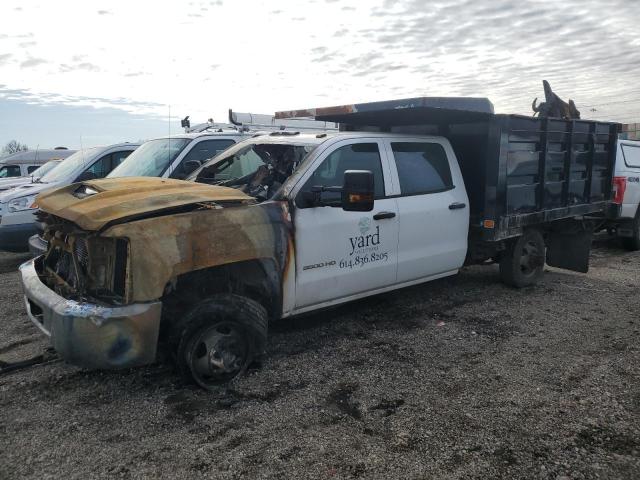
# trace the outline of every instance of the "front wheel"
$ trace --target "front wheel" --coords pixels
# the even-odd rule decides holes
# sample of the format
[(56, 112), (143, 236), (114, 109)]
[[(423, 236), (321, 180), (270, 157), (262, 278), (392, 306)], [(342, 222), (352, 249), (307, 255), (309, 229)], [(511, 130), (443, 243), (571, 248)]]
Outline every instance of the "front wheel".
[(221, 294), (203, 302), (188, 313), (184, 320), (177, 351), (177, 360), (180, 371), (185, 378), (193, 381), (207, 390), (213, 390), (221, 385), (225, 384), (244, 373), (253, 360), (265, 350), (267, 332), (267, 312), (260, 304), (248, 298), (231, 294)]
[(537, 230), (527, 230), (523, 235), (510, 245), (506, 252), (502, 255), (499, 266), (501, 280), (506, 284), (517, 288), (521, 288), (527, 286), (537, 283), (542, 277), (545, 260), (545, 245), (543, 235)]

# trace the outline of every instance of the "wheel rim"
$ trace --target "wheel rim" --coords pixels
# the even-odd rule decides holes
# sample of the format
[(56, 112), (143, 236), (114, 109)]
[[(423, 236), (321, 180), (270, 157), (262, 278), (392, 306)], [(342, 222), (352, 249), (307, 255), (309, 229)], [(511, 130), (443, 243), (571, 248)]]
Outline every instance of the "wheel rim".
[(533, 275), (538, 268), (538, 264), (536, 260), (540, 254), (539, 249), (535, 242), (530, 240), (525, 243), (522, 248), (522, 253), (520, 257), (520, 269), (523, 275), (528, 276)]
[(202, 330), (193, 340), (187, 353), (187, 360), (194, 379), (203, 386), (211, 386), (226, 382), (234, 378), (244, 370), (248, 362), (250, 348), (246, 335), (238, 326), (230, 322), (221, 322)]

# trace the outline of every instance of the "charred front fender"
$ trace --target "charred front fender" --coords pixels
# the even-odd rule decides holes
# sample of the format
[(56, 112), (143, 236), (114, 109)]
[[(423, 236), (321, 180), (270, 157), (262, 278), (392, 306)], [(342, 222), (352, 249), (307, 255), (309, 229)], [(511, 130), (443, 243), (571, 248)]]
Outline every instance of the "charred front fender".
[(128, 284), (127, 302), (147, 302), (160, 299), (171, 281), (183, 274), (207, 268), (252, 260), (266, 259), (274, 262), (280, 283), (289, 261), (291, 240), (291, 225), (286, 202), (266, 202), (258, 205), (245, 205), (220, 208), (205, 208), (177, 214), (158, 216), (116, 225), (103, 232), (101, 236), (125, 238), (129, 241)]

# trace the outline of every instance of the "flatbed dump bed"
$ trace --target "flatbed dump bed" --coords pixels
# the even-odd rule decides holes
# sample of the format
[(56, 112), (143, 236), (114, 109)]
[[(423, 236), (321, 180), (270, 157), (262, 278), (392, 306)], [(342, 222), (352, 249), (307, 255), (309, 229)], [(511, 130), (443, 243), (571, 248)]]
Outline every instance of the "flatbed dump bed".
[(281, 112), (276, 113), (276, 118), (307, 117), (339, 123), (342, 131), (369, 131), (443, 136), (451, 142), (461, 168), (470, 203), (470, 219), (471, 235), (484, 241), (497, 241), (521, 235), (524, 227), (581, 216), (604, 213), (610, 205), (619, 124), (599, 121), (538, 118), (509, 114), (495, 114), (492, 103), (486, 98), (425, 97), (400, 100)]

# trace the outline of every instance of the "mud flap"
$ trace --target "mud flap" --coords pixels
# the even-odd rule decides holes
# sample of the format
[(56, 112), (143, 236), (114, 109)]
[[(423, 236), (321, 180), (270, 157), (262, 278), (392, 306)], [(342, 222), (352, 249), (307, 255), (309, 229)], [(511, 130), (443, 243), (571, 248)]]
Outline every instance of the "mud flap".
[(546, 259), (546, 263), (550, 266), (583, 273), (587, 273), (589, 268), (589, 257), (593, 234), (593, 232), (588, 230), (568, 233), (554, 232), (549, 232), (546, 239), (547, 248)]

